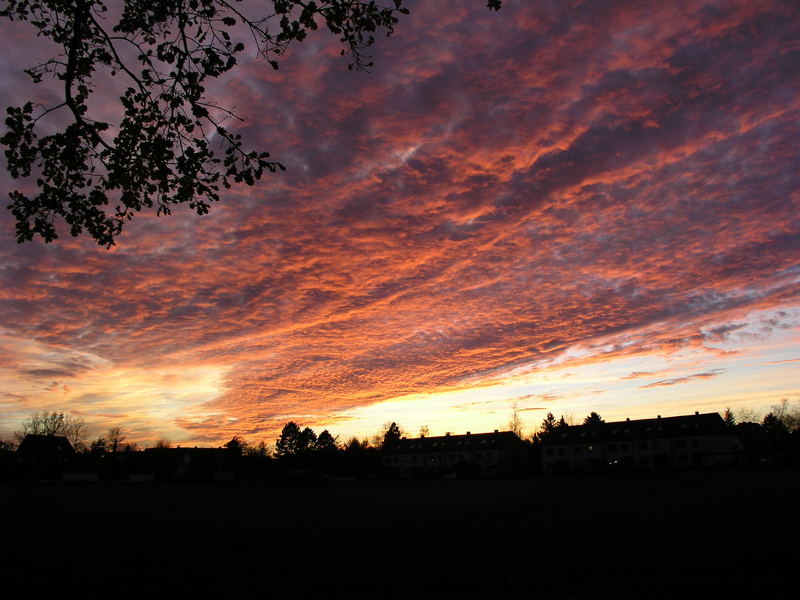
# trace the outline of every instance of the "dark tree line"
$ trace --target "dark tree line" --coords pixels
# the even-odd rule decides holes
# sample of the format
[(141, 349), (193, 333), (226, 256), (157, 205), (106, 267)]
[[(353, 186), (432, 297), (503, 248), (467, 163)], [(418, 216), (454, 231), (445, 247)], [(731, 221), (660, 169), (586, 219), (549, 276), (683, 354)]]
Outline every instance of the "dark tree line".
[(780, 404), (772, 406), (770, 411), (759, 422), (749, 417), (738, 420), (731, 409), (726, 409), (723, 415), (723, 419), (729, 428), (746, 447), (756, 461), (767, 463), (789, 463), (797, 461), (800, 453), (800, 409), (790, 407), (788, 400), (784, 398)]
[(291, 421), (283, 427), (280, 437), (275, 442), (275, 454), (280, 459), (305, 456), (314, 453), (329, 453), (337, 450), (336, 438), (332, 436), (328, 430), (324, 430), (319, 436), (309, 427), (301, 429), (295, 422)]
[[(0, 464), (5, 477), (14, 470), (16, 446), (28, 436), (65, 437), (74, 448), (68, 462), (70, 467), (114, 475), (134, 470), (167, 465), (174, 472), (178, 460), (184, 460), (187, 455), (192, 461), (190, 473), (235, 472), (238, 478), (253, 479), (269, 476), (334, 477), (379, 476), (382, 471), (381, 459), (382, 451), (390, 450), (402, 439), (403, 430), (396, 422), (386, 423), (380, 432), (370, 439), (351, 438), (342, 443), (326, 429), (318, 434), (310, 427), (303, 427), (293, 421), (286, 423), (275, 441), (273, 452), (266, 442), (251, 443), (236, 435), (221, 448), (180, 448), (161, 438), (152, 448), (141, 451), (137, 444), (129, 441), (121, 428), (113, 427), (89, 443), (86, 424), (78, 417), (58, 412), (38, 411), (24, 421), (12, 440), (0, 442)], [(800, 410), (783, 401), (762, 418), (754, 418), (751, 411), (742, 411), (740, 419), (729, 409), (724, 412), (723, 421), (744, 445), (755, 464), (785, 463), (794, 465), (800, 456)], [(530, 450), (527, 469), (535, 472), (542, 446), (564, 429), (571, 427), (571, 420), (562, 415), (557, 419), (550, 411), (543, 420), (537, 433), (527, 440)], [(587, 427), (601, 426), (605, 421), (598, 413), (592, 411), (580, 423)]]
[[(65, 413), (38, 411), (24, 421), (15, 438), (21, 443), (27, 436), (64, 439), (76, 430), (80, 431), (81, 443), (70, 448), (69, 454), (55, 457), (45, 448), (45, 455), (38, 457), (28, 451), (16, 461), (33, 475), (40, 476), (39, 463), (55, 461), (58, 473), (67, 470), (96, 472), (109, 477), (140, 471), (155, 471), (159, 478), (209, 478), (215, 473), (234, 472), (238, 478), (257, 479), (267, 476), (331, 477), (336, 476), (356, 477), (366, 475), (377, 476), (381, 468), (380, 451), (392, 447), (402, 436), (402, 429), (394, 422), (385, 424), (382, 431), (371, 440), (352, 437), (340, 445), (338, 437), (325, 430), (318, 434), (311, 427), (302, 427), (293, 421), (287, 423), (275, 441), (274, 453), (266, 442), (251, 443), (237, 434), (220, 448), (179, 447), (162, 438), (151, 448), (141, 450), (137, 444), (129, 441), (120, 427), (113, 427), (90, 442), (84, 420)], [(0, 444), (4, 477), (14, 470), (16, 442), (8, 441)]]

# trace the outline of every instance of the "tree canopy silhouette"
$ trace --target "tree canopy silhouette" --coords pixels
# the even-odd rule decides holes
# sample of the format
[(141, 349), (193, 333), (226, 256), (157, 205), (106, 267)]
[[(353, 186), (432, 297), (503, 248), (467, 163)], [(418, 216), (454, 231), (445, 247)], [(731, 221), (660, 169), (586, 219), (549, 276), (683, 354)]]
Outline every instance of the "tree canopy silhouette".
[(83, 449), (87, 438), (87, 427), (82, 417), (60, 412), (43, 410), (34, 412), (23, 421), (21, 429), (13, 434), (20, 443), (26, 435), (31, 434), (65, 436), (75, 449)]
[[(49, 242), (58, 238), (56, 223), (63, 219), (74, 237), (86, 231), (99, 244), (110, 248), (126, 222), (143, 209), (155, 208), (158, 215), (169, 214), (174, 205), (186, 203), (199, 214), (207, 213), (212, 202), (219, 200), (220, 188), (237, 183), (253, 184), (266, 172), (285, 169), (266, 152), (246, 149), (239, 135), (225, 126), (225, 121), (238, 116), (205, 95), (207, 82), (233, 69), (246, 44), (238, 38), (253, 39), (258, 53), (274, 70), (290, 43), (303, 41), (309, 33), (322, 27), (339, 38), (350, 69), (364, 70), (371, 65), (365, 52), (380, 29), (390, 35), (402, 14), (409, 13), (400, 0), (383, 5), (373, 0), (274, 0), (262, 3), (243, 3), (239, 0), (125, 0), (111, 10), (104, 0), (6, 0), (0, 9), (0, 15), (15, 21), (28, 21), (39, 35), (62, 47), (60, 55), (25, 70), (36, 84), (46, 77), (60, 81), (61, 100), (47, 107), (30, 102), (7, 109), (7, 131), (1, 138), (12, 178), (35, 178), (35, 192), (12, 191), (10, 209), (15, 216), (17, 242), (32, 240), (37, 235)], [(104, 121), (90, 110), (90, 97), (99, 81), (106, 75), (122, 77), (125, 81), (120, 101), (122, 118), (117, 124)], [(44, 117), (59, 111), (66, 113), (65, 125), (44, 136), (37, 126)], [(499, 10), (502, 0), (487, 0), (490, 10)], [(221, 159), (211, 147), (218, 145), (223, 149)]]
[(308, 427), (301, 429), (299, 425), (292, 421), (284, 425), (280, 437), (276, 439), (275, 448), (276, 455), (280, 458), (284, 458), (294, 456), (299, 456), (311, 452), (319, 450), (328, 450), (336, 448), (335, 438), (325, 429), (318, 437), (314, 431)]
[(314, 445), (314, 450), (321, 452), (328, 453), (334, 452), (338, 449), (337, 447), (336, 438), (326, 429), (318, 436)]
[(395, 422), (391, 422), (384, 432), (382, 440), (382, 449), (388, 449), (394, 447), (401, 438), (402, 436), (402, 430)]
[(597, 412), (592, 411), (584, 420), (583, 423), (584, 426), (592, 427), (596, 427), (606, 422), (604, 420)]
[(548, 412), (541, 424), (538, 432), (533, 437), (534, 442), (538, 443), (544, 441), (550, 436), (554, 434), (557, 430), (569, 426), (563, 414), (557, 422), (552, 412)]
[(277, 457), (284, 457), (297, 455), (305, 449), (302, 442), (302, 431), (298, 425), (294, 422), (290, 420), (283, 428), (280, 437), (276, 439), (275, 447)]

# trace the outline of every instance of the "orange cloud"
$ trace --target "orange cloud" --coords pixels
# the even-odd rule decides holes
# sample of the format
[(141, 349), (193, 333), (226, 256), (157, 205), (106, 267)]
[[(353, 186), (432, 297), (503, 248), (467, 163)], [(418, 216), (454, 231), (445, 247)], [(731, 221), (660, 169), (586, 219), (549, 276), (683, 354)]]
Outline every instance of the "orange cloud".
[[(187, 388), (180, 371), (217, 373), (219, 387), (201, 403), (150, 414), (125, 402), (125, 411), (145, 433), (161, 422), (198, 440), (220, 441), (236, 433), (271, 434), (294, 414), (317, 423), (334, 423), (350, 410), (403, 396), (490, 385), (521, 369), (529, 371), (568, 361), (577, 367), (613, 357), (666, 356), (690, 348), (716, 354), (746, 331), (753, 342), (779, 328), (797, 326), (789, 312), (757, 327), (744, 318), (757, 310), (789, 311), (800, 304), (797, 267), (800, 245), (798, 153), (800, 79), (796, 67), (798, 16), (790, 5), (731, 2), (717, 9), (689, 1), (657, 6), (628, 1), (595, 8), (579, 3), (509, 5), (496, 15), (464, 5), (442, 14), (435, 3), (421, 3), (395, 37), (375, 47), (375, 70), (370, 75), (346, 72), (332, 45), (320, 41), (295, 47), (279, 74), (247, 61), (220, 89), (247, 119), (241, 131), (288, 165), (287, 174), (272, 176), (254, 188), (236, 189), (204, 219), (180, 210), (168, 220), (138, 215), (113, 252), (101, 252), (83, 240), (64, 239), (54, 246), (14, 244), (9, 215), (0, 215), (0, 296), (9, 368), (3, 377), (37, 397), (32, 381), (68, 386), (76, 404), (77, 366), (49, 354), (45, 347), (91, 355), (135, 376), (150, 393)], [(14, 354), (33, 340), (40, 345), (36, 359), (20, 364)], [(8, 79), (5, 97), (21, 97), (17, 79)], [(155, 384), (146, 372), (168, 372)]]

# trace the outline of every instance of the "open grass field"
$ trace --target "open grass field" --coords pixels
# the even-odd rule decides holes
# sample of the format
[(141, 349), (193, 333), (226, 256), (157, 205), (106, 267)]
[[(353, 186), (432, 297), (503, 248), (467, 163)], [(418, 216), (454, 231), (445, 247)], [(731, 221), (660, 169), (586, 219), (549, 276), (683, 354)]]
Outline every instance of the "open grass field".
[(471, 598), (707, 598), (711, 596), (762, 598), (799, 598), (800, 470), (766, 470), (644, 473), (601, 476), (482, 480), (232, 483), (209, 484), (113, 483), (6, 483), (1, 486), (4, 507), (3, 544), (4, 586), (19, 578), (32, 589), (45, 585), (89, 597), (97, 593), (137, 597), (192, 596), (307, 598), (312, 596)]

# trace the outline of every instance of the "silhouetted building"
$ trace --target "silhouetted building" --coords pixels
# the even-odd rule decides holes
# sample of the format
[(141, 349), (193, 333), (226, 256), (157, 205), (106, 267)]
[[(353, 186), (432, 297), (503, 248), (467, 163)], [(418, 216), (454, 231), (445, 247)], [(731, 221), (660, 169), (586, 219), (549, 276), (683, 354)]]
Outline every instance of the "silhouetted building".
[(527, 447), (517, 435), (510, 431), (501, 432), (496, 430), (492, 433), (449, 435), (434, 437), (404, 438), (395, 442), (391, 448), (383, 450), (382, 465), (385, 470), (407, 477), (441, 476), (451, 474), (474, 475), (492, 475), (510, 473), (520, 470), (527, 454)]
[(644, 469), (706, 467), (736, 463), (744, 447), (728, 427), (718, 413), (696, 414), (692, 415), (604, 423), (592, 425), (581, 425), (558, 428), (542, 440), (542, 469), (544, 473), (644, 468)]
[(75, 456), (75, 451), (67, 438), (63, 436), (32, 434), (27, 434), (19, 445), (15, 454), (16, 461), (25, 477), (36, 478), (57, 478)]

